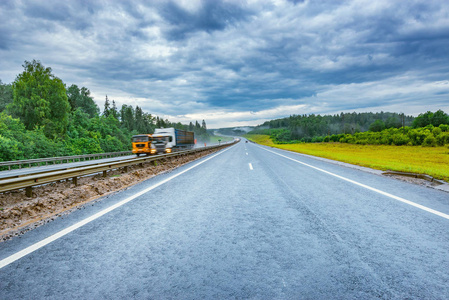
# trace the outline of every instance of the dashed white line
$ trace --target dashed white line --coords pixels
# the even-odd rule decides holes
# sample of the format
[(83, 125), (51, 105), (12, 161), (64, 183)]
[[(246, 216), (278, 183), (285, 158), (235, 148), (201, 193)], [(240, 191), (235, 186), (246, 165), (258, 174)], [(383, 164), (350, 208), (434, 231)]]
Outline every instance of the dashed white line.
[(249, 169), (252, 170), (253, 170), (253, 167), (251, 163), (249, 163)]
[(278, 153), (264, 148), (262, 147), (258, 147), (264, 150), (293, 161), (303, 165), (314, 169), (327, 174), (338, 178), (351, 183), (359, 186), (388, 197), (415, 207), (439, 216), (449, 220), (449, 215), (427, 207), (397, 196), (391, 194), (369, 186), (350, 179), (344, 177), (330, 172), (308, 164), (300, 161)]
[(148, 192), (195, 168), (200, 165), (213, 158), (227, 151), (233, 147), (230, 147), (188, 168), (166, 179), (131, 196), (79, 222), (55, 234), (48, 237), (43, 240), (28, 247), (0, 261), (0, 269), (43, 247), (56, 240), (81, 227), (93, 221), (110, 212), (123, 205)]

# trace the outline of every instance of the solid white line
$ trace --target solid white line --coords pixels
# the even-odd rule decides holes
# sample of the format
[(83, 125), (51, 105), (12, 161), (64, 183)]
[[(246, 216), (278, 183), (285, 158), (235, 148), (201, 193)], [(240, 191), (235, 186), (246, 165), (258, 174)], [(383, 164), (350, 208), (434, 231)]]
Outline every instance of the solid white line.
[(351, 183), (367, 189), (383, 195), (402, 202), (415, 207), (431, 213), (439, 216), (449, 220), (449, 215), (424, 206), (405, 199), (391, 194), (369, 186), (347, 178), (341, 176), (319, 168), (300, 161), (278, 153), (264, 148), (262, 147), (258, 147), (267, 151), (277, 155), (288, 159), (306, 166), (327, 174), (338, 178)]
[(253, 167), (251, 163), (249, 163), (249, 166), (250, 170), (253, 170)]
[(99, 212), (55, 234), (48, 237), (43, 240), (28, 247), (0, 261), (0, 269), (10, 264), (35, 251), (58, 239), (79, 228), (93, 221), (110, 212), (123, 205), (148, 192), (162, 185), (183, 174), (213, 158), (225, 152), (231, 148), (230, 147), (188, 168), (183, 171), (164, 180), (129, 197)]

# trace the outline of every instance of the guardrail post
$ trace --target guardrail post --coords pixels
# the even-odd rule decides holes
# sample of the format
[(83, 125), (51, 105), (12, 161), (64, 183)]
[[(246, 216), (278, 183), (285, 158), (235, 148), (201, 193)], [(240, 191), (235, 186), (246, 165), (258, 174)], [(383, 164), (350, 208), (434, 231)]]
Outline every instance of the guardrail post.
[(72, 180), (75, 186), (79, 185), (78, 184), (78, 176), (77, 178), (76, 176), (72, 178)]
[(103, 177), (107, 177), (107, 171), (103, 171)]
[(25, 190), (26, 192), (26, 196), (28, 197), (32, 197), (32, 188), (30, 185), (28, 188), (27, 186)]

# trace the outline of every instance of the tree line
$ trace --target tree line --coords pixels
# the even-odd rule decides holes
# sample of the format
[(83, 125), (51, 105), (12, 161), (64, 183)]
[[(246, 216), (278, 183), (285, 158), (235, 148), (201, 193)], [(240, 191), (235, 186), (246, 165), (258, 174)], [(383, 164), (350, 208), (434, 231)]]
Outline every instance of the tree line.
[(311, 115), (293, 116), (287, 118), (268, 121), (250, 132), (256, 134), (268, 134), (275, 143), (325, 142), (337, 142), (357, 144), (390, 145), (406, 145), (441, 146), (449, 144), (449, 115), (441, 110), (434, 112), (429, 111), (421, 114), (416, 118), (402, 114), (384, 112), (378, 113), (349, 113), (330, 116)]
[(106, 96), (102, 113), (92, 97), (88, 88), (78, 86), (74, 84), (68, 87), (57, 77), (53, 74), (51, 68), (44, 67), (39, 61), (34, 60), (31, 62), (25, 61), (23, 72), (17, 76), (14, 82), (10, 84), (4, 84), (0, 79), (0, 161), (39, 158), (58, 156), (123, 151), (130, 150), (132, 135), (144, 133), (153, 133), (155, 128), (173, 127), (186, 130), (194, 131), (197, 138), (207, 142), (209, 138), (205, 120), (201, 124), (197, 121), (188, 125), (175, 123), (143, 111), (139, 106), (123, 105), (118, 109), (115, 102)]

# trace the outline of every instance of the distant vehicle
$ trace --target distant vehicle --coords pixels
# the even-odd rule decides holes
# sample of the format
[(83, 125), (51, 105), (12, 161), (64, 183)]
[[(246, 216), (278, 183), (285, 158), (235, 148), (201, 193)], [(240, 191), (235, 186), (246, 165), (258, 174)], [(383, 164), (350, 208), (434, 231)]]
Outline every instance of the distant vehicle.
[(195, 143), (194, 133), (189, 131), (182, 130), (173, 128), (160, 128), (155, 130), (153, 137), (152, 135), (153, 140), (152, 144), (157, 153), (169, 153), (177, 151), (192, 149), (194, 147)]
[(145, 154), (147, 155), (156, 153), (156, 151), (153, 146), (152, 141), (153, 143), (153, 139), (151, 134), (141, 134), (139, 135), (134, 135), (132, 138), (132, 153), (137, 154), (135, 155), (140, 156), (141, 154)]

